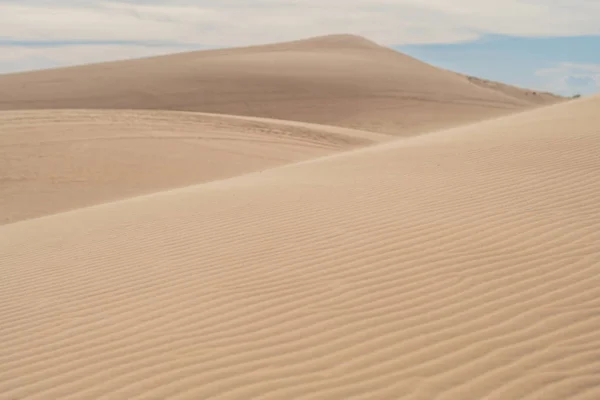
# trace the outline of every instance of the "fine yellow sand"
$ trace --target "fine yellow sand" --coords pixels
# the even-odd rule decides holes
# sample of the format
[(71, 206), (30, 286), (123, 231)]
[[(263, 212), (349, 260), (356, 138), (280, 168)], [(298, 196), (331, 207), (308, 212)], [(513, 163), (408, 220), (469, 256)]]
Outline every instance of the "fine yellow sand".
[[(600, 99), (596, 96), (393, 141), (385, 135), (303, 123), (181, 112), (109, 110), (9, 111), (0, 114), (2, 161), (1, 199), (11, 212), (0, 231), (0, 399), (278, 399), (597, 400), (600, 396)], [(516, 88), (479, 80), (472, 86), (508, 97)], [(293, 46), (317, 46), (311, 40)]]
[(0, 112), (0, 225), (25, 219), (148, 193), (241, 174), (291, 162), (320, 156), (389, 139), (386, 135), (334, 127), (251, 118), (178, 112), (146, 111), (43, 110)]
[(562, 100), (558, 97), (475, 79), (437, 68), (359, 37), (348, 35), (335, 35), (288, 43), (233, 49), (204, 51), (129, 61), (116, 62), (0, 76), (0, 110), (73, 108), (98, 109), (148, 109), (193, 111), (252, 116), (335, 125), (399, 135), (408, 135), (480, 120)]

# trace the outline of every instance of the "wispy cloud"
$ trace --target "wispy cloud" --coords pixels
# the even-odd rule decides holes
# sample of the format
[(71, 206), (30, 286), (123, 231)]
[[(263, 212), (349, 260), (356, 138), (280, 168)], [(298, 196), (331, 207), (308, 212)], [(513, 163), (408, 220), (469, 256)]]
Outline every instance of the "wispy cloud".
[(600, 64), (578, 64), (565, 62), (550, 68), (541, 69), (536, 72), (537, 77), (542, 78), (547, 88), (556, 92), (567, 95), (582, 94), (591, 94), (600, 91)]
[(301, 0), (195, 0), (143, 0), (139, 1), (97, 0), (0, 0), (0, 37), (13, 40), (150, 40), (223, 46), (274, 41), (330, 33), (349, 32), (366, 35), (387, 45), (414, 43), (449, 42), (473, 39), (483, 34), (499, 34), (525, 36), (550, 35), (600, 34), (600, 2), (585, 0)]
[[(332, 33), (352, 33), (366, 36), (385, 45), (429, 43), (452, 43), (476, 39), (487, 34), (498, 34), (519, 36), (558, 36), (600, 34), (600, 2), (587, 0), (292, 0), (18, 0), (0, 0), (0, 45), (10, 45), (11, 49), (39, 47), (45, 42), (53, 44), (40, 52), (56, 64), (63, 61), (87, 62), (91, 57), (85, 56), (84, 45), (91, 46), (95, 44), (105, 60), (120, 58), (123, 53), (116, 48), (132, 49), (137, 45), (142, 53), (161, 53), (173, 47), (184, 48), (202, 46), (213, 47), (232, 46), (281, 41)], [(5, 70), (6, 57), (4, 49), (0, 55), (0, 71)], [(64, 51), (71, 51), (74, 55), (66, 56)], [(79, 60), (74, 54), (83, 54)]]

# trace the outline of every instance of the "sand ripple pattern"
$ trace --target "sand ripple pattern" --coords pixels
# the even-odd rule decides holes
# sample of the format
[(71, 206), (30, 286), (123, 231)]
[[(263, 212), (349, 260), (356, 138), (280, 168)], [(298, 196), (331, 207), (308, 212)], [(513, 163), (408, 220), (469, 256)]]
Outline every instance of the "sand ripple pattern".
[(600, 137), (599, 98), (542, 109), (516, 116), (224, 180), (7, 225), (0, 228), (0, 398), (5, 399), (479, 399), (600, 399)]

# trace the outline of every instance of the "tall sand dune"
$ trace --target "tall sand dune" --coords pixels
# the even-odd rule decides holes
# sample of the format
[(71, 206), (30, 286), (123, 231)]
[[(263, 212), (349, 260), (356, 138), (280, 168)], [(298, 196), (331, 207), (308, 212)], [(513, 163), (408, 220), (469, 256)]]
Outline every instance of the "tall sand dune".
[(3, 224), (105, 202), (237, 175), (369, 144), (389, 139), (386, 135), (312, 124), (183, 112), (146, 111), (44, 110), (0, 112), (0, 224)]
[(512, 116), (237, 177), (20, 222), (0, 227), (0, 398), (7, 399), (450, 399), (455, 400), (558, 399), (600, 399), (600, 115), (600, 97), (560, 104)]
[(244, 48), (193, 52), (151, 58), (14, 74), (0, 76), (0, 110), (31, 109), (151, 109), (193, 111), (263, 117), (342, 126), (400, 135), (410, 135), (488, 118), (560, 101), (559, 97), (474, 79), (437, 68), (359, 37), (348, 35), (335, 35), (285, 43)]

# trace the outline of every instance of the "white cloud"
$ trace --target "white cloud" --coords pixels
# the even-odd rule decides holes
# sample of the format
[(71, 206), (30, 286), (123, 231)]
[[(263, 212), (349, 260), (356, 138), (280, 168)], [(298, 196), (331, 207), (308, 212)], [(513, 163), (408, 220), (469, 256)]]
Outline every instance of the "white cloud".
[[(0, 45), (12, 43), (13, 47), (5, 47), (0, 54), (0, 72), (8, 70), (1, 65), (7, 65), (11, 57), (6, 52), (26, 52), (21, 46), (32, 47), (40, 42), (100, 42), (109, 47), (97, 47), (104, 60), (138, 56), (137, 50), (145, 54), (163, 53), (173, 47), (205, 46), (210, 47), (235, 46), (282, 41), (333, 33), (352, 33), (365, 36), (385, 45), (395, 45), (425, 43), (450, 43), (475, 39), (484, 34), (499, 34), (525, 36), (600, 34), (600, 1), (594, 0), (168, 0), (0, 0)], [(58, 65), (92, 61), (84, 46), (38, 48), (34, 57), (49, 60), (45, 63), (39, 60), (39, 66)], [(22, 63), (24, 69), (32, 62), (30, 57)], [(19, 63), (12, 60), (13, 69), (19, 69)], [(116, 42), (125, 42), (126, 46), (119, 48)], [(161, 44), (164, 48), (148, 46)], [(138, 49), (127, 54), (123, 51)]]
[(542, 79), (546, 88), (555, 92), (566, 95), (583, 94), (591, 94), (600, 91), (600, 64), (577, 64), (564, 62), (551, 68), (544, 69), (536, 71), (536, 75)]
[(0, 0), (0, 37), (12, 40), (50, 41), (55, 40), (142, 40), (187, 43), (200, 43), (211, 46), (226, 46), (277, 41), (330, 33), (353, 33), (365, 35), (386, 45), (415, 43), (450, 42), (476, 38), (479, 34), (492, 33), (524, 36), (555, 35), (600, 34), (600, 2), (587, 0), (301, 0), (169, 0), (122, 1), (114, 0)]

